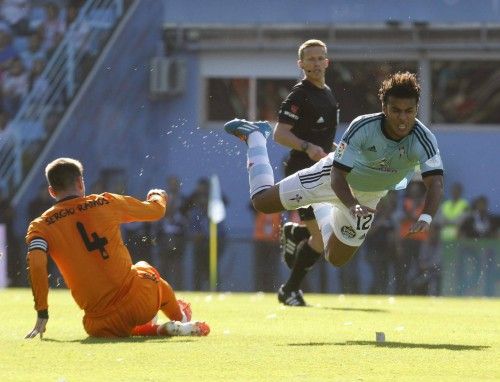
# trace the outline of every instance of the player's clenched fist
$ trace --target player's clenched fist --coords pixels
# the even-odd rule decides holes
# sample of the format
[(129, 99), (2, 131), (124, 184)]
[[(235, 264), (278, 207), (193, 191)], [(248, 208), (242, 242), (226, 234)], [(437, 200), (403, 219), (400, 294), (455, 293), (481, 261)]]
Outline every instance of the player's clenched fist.
[(352, 206), (348, 209), (353, 217), (365, 217), (371, 214), (376, 212), (376, 210), (367, 206), (362, 205), (358, 204), (356, 204)]
[(147, 200), (151, 200), (149, 199), (154, 195), (159, 195), (165, 199), (166, 201), (168, 198), (168, 196), (166, 191), (162, 189), (152, 189), (148, 192), (147, 196)]
[(430, 224), (424, 221), (420, 220), (419, 220), (412, 224), (412, 225), (410, 228), (408, 233), (407, 236), (410, 235), (420, 232), (428, 232), (430, 228)]

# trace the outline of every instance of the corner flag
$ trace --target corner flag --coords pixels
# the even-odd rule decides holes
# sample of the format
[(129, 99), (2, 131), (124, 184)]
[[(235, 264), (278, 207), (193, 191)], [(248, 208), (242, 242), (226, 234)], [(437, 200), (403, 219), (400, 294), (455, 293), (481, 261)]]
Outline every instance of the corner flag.
[(217, 175), (212, 175), (210, 179), (209, 201), (208, 204), (208, 216), (211, 222), (217, 224), (224, 220), (226, 215), (225, 207), (224, 203), (222, 199), (220, 187), (219, 180)]
[(223, 221), (226, 215), (225, 206), (222, 198), (218, 176), (214, 174), (210, 179), (210, 184), (208, 208), (208, 215), (210, 222), (210, 267), (210, 288), (213, 292), (217, 289), (217, 224)]

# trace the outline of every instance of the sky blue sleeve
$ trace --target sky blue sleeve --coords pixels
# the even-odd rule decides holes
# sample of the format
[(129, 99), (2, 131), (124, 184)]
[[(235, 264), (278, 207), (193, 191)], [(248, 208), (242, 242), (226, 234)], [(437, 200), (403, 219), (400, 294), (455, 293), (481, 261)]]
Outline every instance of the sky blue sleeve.
[(335, 152), (334, 163), (340, 167), (346, 169), (352, 169), (354, 166), (355, 159), (360, 155), (361, 151), (362, 143), (365, 133), (363, 128), (359, 130), (354, 132), (352, 130), (354, 123), (346, 130)]
[(436, 174), (443, 174), (444, 169), (443, 164), (435, 136), (431, 133), (425, 134), (425, 140), (426, 144), (418, 146), (419, 152), (419, 158), (420, 168), (422, 175), (429, 174), (427, 175)]

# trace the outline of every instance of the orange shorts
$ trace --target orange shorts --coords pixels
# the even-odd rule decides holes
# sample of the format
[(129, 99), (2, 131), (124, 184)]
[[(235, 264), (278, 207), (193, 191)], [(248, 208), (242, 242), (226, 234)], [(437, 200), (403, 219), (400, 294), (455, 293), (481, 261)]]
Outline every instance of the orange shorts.
[(125, 337), (130, 336), (132, 329), (136, 326), (144, 324), (152, 320), (159, 310), (161, 298), (160, 279), (160, 275), (154, 267), (145, 262), (140, 262), (132, 266), (132, 270), (136, 272), (132, 280), (130, 289), (126, 295), (120, 302), (118, 306), (109, 313), (104, 315), (94, 316), (85, 315), (83, 318), (83, 324), (84, 328), (89, 335), (95, 337)]

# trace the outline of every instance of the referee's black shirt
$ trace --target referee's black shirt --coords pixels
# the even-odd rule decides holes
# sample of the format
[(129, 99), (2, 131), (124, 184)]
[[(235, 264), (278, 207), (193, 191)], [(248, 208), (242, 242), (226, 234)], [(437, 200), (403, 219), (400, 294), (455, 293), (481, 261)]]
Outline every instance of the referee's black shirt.
[[(293, 126), (291, 132), (299, 138), (319, 146), (327, 153), (332, 152), (332, 144), (334, 141), (336, 129), (338, 122), (338, 112), (339, 108), (338, 103), (330, 88), (326, 84), (324, 88), (318, 88), (309, 81), (304, 79), (293, 87), (291, 92), (282, 103), (279, 110), (278, 121)], [(305, 152), (299, 151), (292, 149), (286, 165), (286, 176), (299, 170), (310, 166), (315, 163)]]

